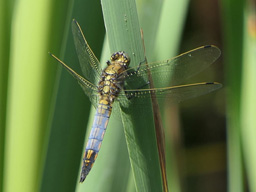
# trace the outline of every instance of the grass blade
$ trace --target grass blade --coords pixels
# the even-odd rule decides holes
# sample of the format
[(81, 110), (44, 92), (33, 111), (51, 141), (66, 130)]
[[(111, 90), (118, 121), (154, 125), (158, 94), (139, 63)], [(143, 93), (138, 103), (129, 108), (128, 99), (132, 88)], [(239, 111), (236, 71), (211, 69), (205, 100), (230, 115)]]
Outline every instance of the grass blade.
[(241, 97), (241, 76), (242, 66), (243, 38), (243, 11), (244, 1), (238, 0), (234, 4), (234, 1), (226, 0), (222, 1), (223, 13), (224, 18), (223, 23), (225, 39), (224, 46), (225, 57), (226, 69), (227, 83), (227, 87), (229, 87), (229, 91), (227, 94), (227, 104), (228, 124), (227, 122), (228, 130), (228, 156), (229, 162), (228, 161), (229, 179), (228, 177), (229, 188), (228, 186), (230, 192), (238, 191), (243, 191), (243, 177), (242, 164), (241, 137), (240, 133), (241, 127), (240, 111)]
[[(44, 169), (40, 191), (74, 191), (78, 182), (78, 174), (80, 171), (79, 167), (81, 163), (84, 143), (84, 137), (86, 130), (86, 126), (91, 104), (84, 94), (81, 88), (78, 84), (66, 70), (63, 70), (59, 77), (59, 81), (57, 86), (56, 101), (52, 103), (52, 115), (50, 123), (50, 130)], [(80, 22), (82, 26), (90, 25), (92, 21), (89, 17), (93, 16), (97, 24), (90, 28), (84, 30), (89, 42), (96, 42), (93, 46), (96, 55), (98, 56), (101, 50), (103, 39), (104, 29), (100, 12), (94, 11), (100, 8), (99, 2), (77, 1), (70, 1), (69, 9), (69, 13), (66, 20), (66, 28), (62, 52), (65, 56), (64, 61), (77, 72), (82, 75), (80, 67), (75, 49), (74, 42), (71, 30), (71, 23), (73, 18), (75, 18)], [(51, 65), (59, 65), (52, 59)], [(85, 10), (87, 15), (83, 15)]]
[[(151, 117), (147, 116), (147, 115), (143, 117), (143, 111), (133, 111), (134, 113), (122, 114), (123, 123), (124, 127), (130, 159), (134, 175), (135, 186), (137, 191), (162, 191), (162, 183), (155, 137), (154, 124)], [(106, 29), (109, 40), (110, 48), (111, 52), (123, 50), (128, 53), (132, 62), (131, 66), (139, 63), (144, 60), (143, 55), (143, 47), (140, 34), (140, 30), (135, 2), (136, 1), (108, 1), (102, 0), (102, 6)], [(147, 135), (145, 135), (145, 128), (147, 131)]]
[[(3, 174), (4, 166), (4, 152), (5, 144), (6, 114), (6, 110), (7, 96), (8, 74), (9, 67), (10, 45), (10, 39), (11, 23), (13, 7), (13, 1), (7, 1), (1, 0), (0, 3), (0, 57), (0, 178), (3, 178), (4, 172)], [(0, 191), (2, 191), (3, 187), (3, 179), (1, 179), (0, 182)]]
[(241, 105), (241, 123), (242, 127), (241, 132), (242, 136), (245, 166), (247, 171), (248, 177), (248, 182), (250, 191), (255, 192), (256, 190), (256, 185), (255, 181), (256, 177), (256, 150), (255, 152), (256, 141), (255, 139), (256, 131), (255, 127), (256, 123), (255, 119), (256, 115), (256, 104), (255, 100), (256, 90), (255, 86), (256, 78), (256, 64), (255, 66), (256, 58), (256, 29), (255, 31), (256, 23), (255, 25), (256, 18), (255, 3), (248, 1), (246, 7), (245, 11), (244, 24), (244, 35), (243, 68), (242, 86)]
[[(50, 1), (39, 2), (28, 1), (24, 2), (20, 2), (16, 5), (12, 23), (10, 58), (10, 68), (9, 75), (8, 94), (6, 128), (5, 162), (4, 179), (4, 191), (38, 191), (39, 178), (43, 156), (42, 152), (44, 136), (47, 131), (47, 118), (50, 106), (50, 98), (52, 93), (53, 85), (49, 82), (54, 79), (54, 74), (56, 67), (51, 65), (47, 65), (48, 61), (47, 54), (49, 43), (49, 25), (48, 20), (50, 19), (51, 11), (49, 8), (51, 5)], [(14, 178), (19, 178), (15, 180), (15, 185), (13, 182)]]

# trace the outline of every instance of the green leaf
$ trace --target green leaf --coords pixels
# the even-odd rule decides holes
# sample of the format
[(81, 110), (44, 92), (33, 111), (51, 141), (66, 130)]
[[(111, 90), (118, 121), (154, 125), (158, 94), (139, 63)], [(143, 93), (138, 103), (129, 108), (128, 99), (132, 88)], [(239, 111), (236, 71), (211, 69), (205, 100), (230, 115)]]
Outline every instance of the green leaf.
[(229, 188), (228, 186), (230, 192), (239, 191), (237, 192), (243, 191), (243, 177), (241, 139), (241, 120), (240, 116), (241, 96), (241, 76), (242, 66), (243, 40), (243, 11), (244, 1), (240, 0), (232, 1), (226, 0), (222, 1), (223, 13), (224, 41), (224, 46), (225, 46), (223, 51), (225, 54), (226, 71), (227, 87), (229, 87), (229, 91), (227, 94), (227, 108), (228, 120), (227, 124), (228, 128), (227, 138), (228, 144), (228, 161), (229, 179), (228, 177)]
[(24, 1), (16, 4), (13, 15), (11, 36), (10, 63), (8, 82), (8, 97), (7, 101), (5, 147), (4, 170), (4, 180), (3, 187), (4, 191), (38, 191), (40, 172), (42, 163), (43, 155), (44, 138), (47, 131), (47, 123), (53, 86), (50, 82), (54, 80), (54, 76), (56, 67), (49, 63), (50, 58), (47, 55), (49, 44), (49, 35), (50, 25), (49, 21), (51, 13), (50, 5), (52, 5), (50, 1), (39, 2), (29, 1)]
[[(84, 144), (84, 138), (91, 104), (79, 85), (67, 71), (63, 70), (60, 75), (56, 88), (58, 91), (56, 94), (56, 101), (53, 101), (52, 105), (51, 121), (49, 122), (50, 130), (47, 149), (40, 191), (74, 191), (78, 182), (79, 182), (78, 175), (80, 171), (79, 167), (82, 161), (82, 157)], [(91, 27), (87, 27), (84, 31), (88, 41), (93, 42), (92, 46), (94, 49), (96, 55), (99, 56), (101, 51), (103, 41), (104, 31), (103, 23), (100, 8), (100, 3), (96, 1), (70, 1), (69, 9), (69, 13), (66, 20), (65, 38), (62, 47), (62, 55), (65, 55), (63, 61), (81, 75), (81, 71), (77, 56), (71, 31), (71, 23), (73, 18), (75, 18), (80, 22), (82, 26), (93, 26)], [(51, 65), (59, 65), (53, 58), (51, 61)], [(93, 22), (96, 25), (92, 25)], [(93, 16), (94, 20), (91, 19)]]
[(256, 149), (255, 151), (256, 141), (255, 139), (256, 131), (255, 127), (256, 123), (256, 104), (255, 100), (256, 90), (255, 84), (256, 80), (256, 64), (255, 66), (256, 58), (256, 40), (255, 21), (256, 17), (255, 4), (249, 2), (246, 6), (244, 18), (244, 37), (243, 64), (242, 83), (241, 106), (241, 124), (242, 128), (241, 131), (243, 147), (244, 155), (245, 166), (247, 173), (248, 178), (249, 190), (255, 192), (256, 190), (256, 185), (255, 181), (256, 175)]
[[(4, 154), (5, 142), (6, 122), (7, 99), (8, 97), (7, 92), (9, 63), (10, 49), (10, 39), (11, 23), (13, 7), (13, 1), (9, 1), (1, 0), (0, 3), (0, 57), (0, 109), (0, 178), (3, 178), (4, 172), (3, 174), (4, 168)], [(2, 191), (3, 187), (3, 179), (1, 179), (0, 182), (0, 191)]]
[[(132, 106), (129, 107), (129, 112), (122, 113), (122, 118), (130, 160), (134, 176), (135, 186), (137, 191), (162, 191), (162, 182), (156, 142), (155, 129), (152, 114), (145, 112), (145, 109), (137, 110)], [(131, 62), (131, 66), (137, 65), (144, 60), (144, 51), (140, 33), (140, 29), (135, 1), (106, 1), (102, 0), (102, 6), (106, 29), (109, 40), (109, 43), (111, 52), (124, 50), (130, 56)], [(122, 110), (126, 110), (123, 107)]]

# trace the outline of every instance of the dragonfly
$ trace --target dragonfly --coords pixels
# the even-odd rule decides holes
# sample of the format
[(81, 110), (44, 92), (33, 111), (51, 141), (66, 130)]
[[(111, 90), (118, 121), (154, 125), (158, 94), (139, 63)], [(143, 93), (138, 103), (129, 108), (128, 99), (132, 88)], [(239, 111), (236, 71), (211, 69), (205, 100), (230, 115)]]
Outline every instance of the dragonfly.
[[(215, 82), (209, 83), (208, 82), (182, 85), (177, 85), (186, 78), (190, 77), (200, 72), (209, 66), (219, 57), (221, 52), (216, 46), (210, 45), (200, 47), (179, 55), (173, 58), (163, 61), (151, 63), (145, 63), (141, 62), (137, 67), (129, 67), (131, 60), (126, 52), (122, 51), (118, 51), (112, 54), (109, 61), (106, 62), (107, 66), (102, 70), (100, 63), (89, 46), (85, 38), (81, 28), (77, 21), (73, 19), (72, 26), (72, 31), (77, 53), (84, 77), (77, 73), (62, 61), (54, 55), (50, 53), (50, 55), (60, 63), (78, 82), (96, 109), (94, 120), (87, 143), (83, 158), (80, 182), (83, 182), (89, 173), (98, 155), (107, 126), (111, 115), (114, 102), (120, 102), (127, 100), (135, 100), (144, 105), (146, 98), (165, 98), (177, 102), (209, 93), (222, 87), (220, 83)], [(149, 84), (148, 76), (149, 70), (153, 79), (157, 81), (157, 87), (151, 88)], [(171, 86), (167, 86), (165, 78), (171, 74)]]

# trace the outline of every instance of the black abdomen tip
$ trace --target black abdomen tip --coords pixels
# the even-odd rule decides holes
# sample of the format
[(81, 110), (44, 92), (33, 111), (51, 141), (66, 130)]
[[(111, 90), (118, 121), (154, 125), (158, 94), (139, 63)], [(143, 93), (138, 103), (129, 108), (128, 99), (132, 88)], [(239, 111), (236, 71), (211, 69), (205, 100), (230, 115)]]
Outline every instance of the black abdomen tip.
[(83, 175), (81, 175), (80, 179), (80, 183), (83, 183), (86, 177)]

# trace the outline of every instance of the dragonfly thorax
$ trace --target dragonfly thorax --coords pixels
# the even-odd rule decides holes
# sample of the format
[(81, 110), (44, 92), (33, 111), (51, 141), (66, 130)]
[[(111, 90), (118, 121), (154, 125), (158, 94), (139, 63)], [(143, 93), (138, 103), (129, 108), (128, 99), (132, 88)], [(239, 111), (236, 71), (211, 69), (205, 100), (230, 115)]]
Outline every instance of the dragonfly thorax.
[(114, 99), (117, 97), (121, 90), (123, 86), (124, 81), (124, 77), (123, 73), (128, 67), (130, 60), (128, 56), (122, 51), (120, 51), (112, 54), (110, 61), (107, 62), (108, 66), (104, 69), (101, 75), (101, 79), (99, 82), (98, 87), (98, 91), (100, 95), (100, 100), (106, 100), (110, 103), (114, 102)]
[(113, 53), (110, 59), (110, 62), (108, 62), (108, 65), (113, 64), (117, 64), (124, 67), (126, 69), (128, 68), (130, 61), (130, 60), (127, 54), (123, 51), (119, 51), (114, 53)]

